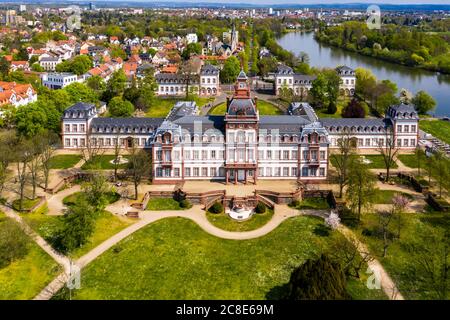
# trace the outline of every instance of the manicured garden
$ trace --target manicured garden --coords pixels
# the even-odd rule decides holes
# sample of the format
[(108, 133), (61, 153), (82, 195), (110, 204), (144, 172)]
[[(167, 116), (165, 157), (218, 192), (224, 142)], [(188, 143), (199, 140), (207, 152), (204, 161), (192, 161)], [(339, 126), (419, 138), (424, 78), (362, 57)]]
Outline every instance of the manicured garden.
[(419, 123), (419, 128), (424, 131), (430, 134), (446, 143), (450, 144), (450, 123), (449, 121), (437, 120), (420, 120)]
[(376, 204), (392, 204), (392, 200), (395, 194), (400, 194), (405, 197), (411, 201), (413, 198), (410, 194), (406, 193), (399, 193), (398, 191), (388, 190), (376, 190), (375, 194), (373, 198), (373, 203)]
[[(72, 293), (74, 299), (263, 299), (280, 297), (283, 285), (287, 283), (293, 268), (303, 263), (309, 258), (316, 257), (330, 242), (336, 234), (332, 230), (328, 236), (319, 235), (316, 230), (323, 227), (323, 221), (317, 218), (301, 216), (293, 218), (283, 223), (276, 229), (267, 235), (256, 239), (241, 241), (219, 239), (206, 233), (192, 221), (182, 218), (169, 218), (152, 223), (116, 245), (87, 266), (83, 271), (83, 288)], [(379, 290), (367, 290), (363, 281), (353, 280), (347, 284), (355, 299), (384, 299), (384, 294)]]
[(50, 168), (53, 169), (68, 169), (73, 167), (82, 159), (81, 155), (69, 154), (65, 155), (59, 155), (53, 156), (50, 160)]
[(189, 208), (191, 204), (184, 202), (174, 200), (176, 199), (168, 198), (153, 198), (151, 199), (150, 199), (147, 205), (146, 210), (155, 211), (179, 210), (185, 210)]
[[(61, 270), (60, 266), (44, 251), (30, 239), (27, 245), (27, 251), (25, 255), (19, 258), (8, 265), (0, 268), (0, 300), (20, 300), (31, 299), (39, 293)], [(7, 220), (3, 213), (0, 213), (0, 233), (3, 233), (1, 229), (4, 228)], [(17, 226), (17, 232), (23, 232), (18, 225)], [(6, 240), (2, 238), (1, 241)]]
[[(404, 164), (404, 165), (410, 168), (418, 168), (418, 165), (417, 156), (413, 154), (401, 154), (396, 157)], [(425, 155), (421, 155), (420, 160), (420, 167), (425, 170), (426, 166), (426, 159), (427, 159)]]
[[(262, 115), (282, 115), (283, 113), (284, 112), (275, 105), (269, 102), (262, 100), (258, 100), (257, 104), (258, 106), (259, 114)], [(226, 112), (226, 102), (224, 102), (212, 108), (209, 113), (211, 115), (224, 115)]]
[[(22, 201), (22, 210), (27, 210), (31, 209), (38, 204), (41, 200), (40, 198), (32, 199), (24, 198)], [(21, 200), (17, 199), (12, 202), (12, 208), (17, 211), (20, 211), (20, 201)]]
[(206, 104), (214, 100), (214, 98), (206, 98), (195, 96), (191, 96), (186, 100), (185, 97), (175, 98), (169, 98), (159, 97), (155, 98), (155, 102), (153, 104), (145, 114), (146, 117), (158, 117), (162, 118), (166, 117), (175, 104), (180, 101), (195, 101), (198, 107), (200, 108)]
[[(87, 162), (82, 165), (81, 169), (86, 170), (113, 170), (115, 166), (111, 161), (115, 160), (115, 155), (96, 155), (91, 161)], [(129, 163), (123, 163), (118, 165), (118, 169), (123, 169), (127, 168), (128, 164)], [(127, 159), (130, 157), (126, 156), (123, 156), (123, 158)]]
[(260, 228), (266, 224), (272, 219), (274, 212), (272, 209), (267, 208), (264, 213), (256, 213), (251, 216), (250, 219), (243, 221), (237, 221), (229, 217), (229, 215), (223, 212), (219, 213), (215, 213), (207, 212), (206, 215), (209, 222), (215, 226), (219, 228), (227, 231), (240, 232), (255, 230)]
[[(369, 160), (367, 161), (369, 162), (364, 164), (370, 169), (386, 169), (384, 160), (383, 155), (379, 154), (377, 155), (360, 155), (361, 159), (363, 158)], [(339, 155), (334, 155), (330, 157), (330, 162), (336, 169), (337, 165), (335, 157), (339, 157)], [(391, 164), (391, 169), (399, 168), (395, 161)]]

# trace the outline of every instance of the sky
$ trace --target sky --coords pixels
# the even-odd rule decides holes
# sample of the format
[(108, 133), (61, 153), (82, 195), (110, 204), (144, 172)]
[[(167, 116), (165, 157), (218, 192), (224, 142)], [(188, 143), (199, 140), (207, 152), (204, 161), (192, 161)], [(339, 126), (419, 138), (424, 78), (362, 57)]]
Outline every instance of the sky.
[[(382, 4), (380, 3), (395, 4), (450, 4), (450, 0), (245, 0), (245, 3), (258, 4), (323, 4), (355, 3)], [(243, 3), (243, 0), (165, 0), (161, 1), (153, 0), (130, 0), (128, 1), (143, 2), (181, 2), (204, 3)], [(123, 0), (111, 0), (114, 1), (125, 1)], [(97, 0), (90, 0), (94, 2)]]

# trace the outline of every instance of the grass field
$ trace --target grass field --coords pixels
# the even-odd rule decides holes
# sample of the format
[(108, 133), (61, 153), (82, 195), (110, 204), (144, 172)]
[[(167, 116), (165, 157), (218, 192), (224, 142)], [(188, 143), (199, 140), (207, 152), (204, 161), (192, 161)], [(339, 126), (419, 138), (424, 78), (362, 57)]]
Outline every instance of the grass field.
[[(0, 300), (19, 300), (31, 299), (39, 293), (61, 270), (60, 266), (44, 251), (30, 239), (27, 255), (22, 258), (13, 262), (7, 266), (0, 269)], [(2, 227), (2, 222), (10, 218), (6, 218), (3, 213), (0, 213), (0, 230)]]
[(330, 207), (326, 199), (320, 198), (306, 198), (300, 202), (298, 206), (294, 207), (300, 210), (304, 209), (308, 209), (325, 210), (330, 208)]
[(153, 198), (151, 199), (150, 199), (147, 205), (146, 210), (156, 211), (171, 210), (183, 210), (185, 209), (181, 207), (179, 202), (171, 198)]
[[(158, 221), (138, 231), (109, 250), (83, 269), (83, 284), (81, 289), (74, 292), (74, 299), (262, 299), (279, 297), (283, 285), (288, 282), (292, 270), (307, 259), (315, 256), (328, 244), (335, 233), (325, 236), (315, 235), (315, 230), (324, 224), (321, 220), (313, 217), (297, 217), (284, 222), (275, 230), (266, 236), (252, 240), (240, 241), (219, 239), (206, 233), (192, 221), (182, 218), (170, 218)], [(358, 295), (353, 298), (366, 299), (381, 299), (385, 298), (381, 291), (365, 289), (365, 283), (358, 281), (349, 283), (350, 291)]]
[(146, 117), (166, 117), (174, 105), (179, 101), (195, 101), (198, 107), (200, 108), (206, 104), (214, 100), (214, 98), (206, 98), (195, 96), (191, 96), (186, 100), (185, 97), (175, 98), (170, 98), (156, 97), (154, 105), (145, 113)]
[[(410, 154), (401, 154), (397, 156), (400, 161), (406, 166), (412, 168), (418, 168), (417, 159), (416, 155)], [(420, 163), (421, 169), (425, 169), (426, 167), (426, 156), (421, 156)]]
[[(376, 204), (392, 204), (392, 199), (394, 195), (398, 194), (399, 192), (391, 190), (377, 190), (375, 194), (373, 203)], [(410, 194), (404, 193), (400, 193), (403, 196), (409, 199), (410, 200), (412, 200), (412, 196)]]
[[(30, 199), (24, 198), (22, 202), (22, 208), (23, 210), (27, 210), (32, 208), (39, 203), (41, 199), (39, 198), (34, 199)], [(12, 202), (12, 206), (14, 210), (19, 211), (20, 209), (20, 203), (19, 199), (17, 199)]]
[[(98, 245), (134, 222), (133, 220), (125, 218), (120, 218), (107, 211), (103, 211), (98, 214), (95, 226), (95, 230), (88, 243), (84, 246), (75, 250), (71, 255), (74, 259), (80, 257), (94, 248)], [(22, 217), (33, 229), (45, 239), (50, 239), (55, 233), (61, 225), (61, 216), (52, 216), (45, 214), (31, 213), (33, 214), (24, 214)]]
[[(450, 228), (448, 217), (441, 213), (411, 214), (404, 215), (403, 225), (401, 232), (400, 239), (395, 239), (388, 247), (386, 257), (382, 257), (383, 245), (383, 240), (382, 235), (376, 232), (378, 224), (378, 215), (368, 213), (362, 215), (362, 225), (355, 231), (364, 242), (367, 243), (372, 254), (377, 257), (398, 286), (400, 291), (406, 299), (436, 299), (434, 292), (429, 289), (425, 291), (421, 285), (422, 281), (429, 282), (422, 273), (418, 274), (414, 273), (414, 268), (420, 268), (419, 262), (405, 249), (412, 244), (422, 240), (418, 237), (434, 233), (443, 233)], [(430, 252), (425, 254), (431, 258), (426, 262), (433, 268), (438, 267), (432, 263)], [(394, 223), (390, 229), (394, 234), (396, 231), (396, 226)], [(370, 230), (362, 235), (363, 230)], [(449, 294), (446, 299), (450, 299)], [(432, 288), (432, 285), (427, 287)]]
[[(365, 165), (370, 169), (385, 169), (385, 163), (382, 155), (362, 155), (360, 156), (371, 161), (372, 162)], [(339, 155), (334, 155), (330, 157), (330, 161), (332, 165), (336, 168), (337, 166), (335, 156), (339, 157)], [(392, 164), (391, 169), (399, 168), (395, 161)]]
[(419, 128), (424, 131), (431, 134), (435, 137), (447, 143), (448, 144), (450, 144), (450, 122), (448, 121), (436, 120), (421, 120), (419, 123)]
[(50, 168), (53, 169), (67, 169), (71, 168), (77, 164), (81, 159), (81, 155), (75, 155), (69, 154), (71, 155), (57, 155), (51, 158), (50, 161)]
[[(84, 196), (84, 193), (80, 191), (72, 194), (68, 196), (63, 199), (63, 204), (67, 206), (73, 205), (77, 204), (80, 199), (80, 198)], [(109, 192), (105, 194), (105, 196), (109, 204), (113, 203), (119, 200), (121, 196), (117, 193), (113, 192)]]
[[(115, 165), (111, 163), (112, 159), (113, 161), (115, 157), (114, 155), (98, 155), (93, 158), (92, 161), (87, 162), (83, 164), (81, 168), (84, 170), (113, 170)], [(127, 167), (128, 163), (123, 163), (118, 165), (119, 170), (120, 169), (124, 169)], [(123, 158), (128, 158), (128, 156), (123, 156)]]
[(216, 214), (208, 212), (206, 214), (208, 221), (215, 226), (221, 229), (228, 231), (235, 231), (242, 232), (254, 230), (259, 228), (263, 226), (271, 220), (274, 214), (273, 210), (267, 208), (265, 213), (259, 214), (254, 213), (249, 220), (239, 222), (231, 218), (225, 213)]
[[(258, 103), (258, 108), (260, 116), (261, 115), (282, 115), (283, 111), (278, 108), (278, 107), (271, 103), (263, 100), (258, 100), (257, 105)], [(209, 113), (211, 115), (224, 115), (226, 112), (226, 102), (224, 102), (220, 104), (211, 109)]]

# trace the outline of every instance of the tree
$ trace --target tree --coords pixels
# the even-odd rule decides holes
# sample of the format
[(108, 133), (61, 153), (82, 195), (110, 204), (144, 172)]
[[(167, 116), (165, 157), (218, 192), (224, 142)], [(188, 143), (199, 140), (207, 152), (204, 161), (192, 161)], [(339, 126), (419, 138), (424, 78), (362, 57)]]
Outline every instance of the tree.
[(106, 92), (106, 100), (108, 101), (117, 96), (121, 96), (124, 92), (127, 80), (126, 76), (122, 68), (113, 73), (111, 77), (108, 81), (106, 87), (107, 87)]
[(338, 152), (331, 155), (331, 157), (336, 168), (338, 176), (339, 188), (339, 198), (343, 198), (343, 191), (344, 187), (348, 184), (348, 173), (355, 157), (356, 140), (349, 135), (345, 133), (342, 137), (337, 140), (338, 148)]
[(423, 162), (423, 160), (425, 160), (426, 155), (424, 151), (418, 146), (417, 146), (414, 151), (414, 154), (416, 161), (418, 173), (419, 177), (421, 174), (421, 169)]
[(86, 244), (89, 238), (93, 234), (95, 227), (95, 211), (82, 196), (76, 204), (77, 205), (69, 206), (63, 218), (63, 225), (61, 229), (58, 233), (54, 242), (57, 249), (63, 253), (67, 253)]
[(439, 190), (439, 197), (442, 198), (442, 190), (450, 188), (450, 161), (442, 151), (438, 150), (433, 153), (431, 160), (431, 168), (432, 174), (436, 180), (438, 184)]
[(143, 78), (139, 82), (139, 86), (140, 94), (135, 103), (136, 108), (147, 111), (154, 104), (155, 98), (155, 92), (158, 88), (154, 75), (154, 69), (150, 68), (145, 70)]
[(360, 102), (356, 99), (354, 98), (343, 108), (342, 113), (342, 117), (345, 118), (365, 118), (366, 113)]
[(15, 158), (17, 174), (16, 179), (18, 183), (19, 205), (19, 209), (22, 210), (23, 208), (23, 204), (25, 188), (27, 182), (29, 177), (29, 173), (27, 169), (28, 167), (28, 163), (32, 156), (31, 149), (31, 144), (29, 140), (20, 139), (17, 143), (15, 150)]
[(420, 114), (426, 114), (430, 111), (434, 109), (436, 105), (436, 100), (435, 102), (434, 98), (424, 91), (420, 90), (422, 91), (418, 91), (414, 97), (411, 101), (411, 102), (415, 107), (416, 111)]
[(14, 153), (17, 142), (17, 138), (15, 132), (11, 130), (12, 131), (4, 131), (0, 133), (0, 199), (2, 194), (3, 190), (8, 174), (8, 168), (10, 163), (14, 161), (15, 157)]
[(182, 63), (179, 68), (178, 72), (181, 76), (185, 85), (185, 95), (186, 99), (188, 99), (190, 91), (191, 91), (191, 84), (197, 82), (198, 79), (197, 68), (194, 61), (192, 60), (187, 60)]
[(101, 94), (106, 88), (106, 84), (103, 78), (97, 75), (95, 75), (93, 76), (88, 78), (86, 82), (86, 85), (91, 89), (97, 93), (97, 96), (100, 96), (100, 92)]
[(234, 56), (231, 56), (225, 61), (224, 66), (220, 73), (220, 79), (221, 83), (234, 83), (236, 80), (238, 75), (239, 75), (241, 68), (239, 60)]
[(9, 74), (10, 68), (10, 63), (5, 57), (1, 57), (0, 60), (0, 75), (3, 80), (7, 79)]
[[(337, 100), (339, 96), (339, 91), (340, 85), (342, 81), (338, 74), (337, 74), (336, 70), (325, 70), (324, 73), (326, 80), (326, 95), (328, 99), (328, 104), (329, 112), (327, 113), (333, 114), (336, 112), (336, 108)], [(334, 108), (329, 106), (331, 105), (335, 107)], [(334, 112), (330, 112), (333, 111), (334, 109)]]
[(450, 234), (448, 228), (445, 230), (438, 230), (427, 226), (417, 225), (417, 230), (413, 233), (417, 236), (407, 243), (402, 244), (408, 254), (407, 267), (410, 274), (414, 276), (415, 282), (418, 291), (426, 292), (432, 295), (431, 298), (445, 300), (449, 298), (448, 295), (450, 284), (449, 269), (450, 271), (450, 258), (449, 254), (450, 242)]
[(378, 143), (377, 150), (381, 155), (386, 169), (386, 177), (385, 181), (388, 182), (390, 179), (390, 170), (395, 163), (395, 159), (399, 150), (396, 146), (396, 140), (394, 136), (393, 128), (388, 127), (385, 132), (385, 136), (384, 143)]
[(191, 43), (186, 46), (187, 47), (183, 50), (182, 55), (183, 59), (185, 60), (189, 60), (190, 56), (195, 54), (200, 55), (202, 51), (202, 47), (200, 43)]
[(40, 154), (41, 156), (41, 150), (39, 144), (39, 136), (36, 136), (31, 139), (30, 144), (29, 152), (30, 152), (29, 160), (27, 166), (29, 173), (30, 180), (32, 188), (32, 199), (36, 199), (36, 191), (40, 178), (40, 174), (42, 170), (41, 159)]
[(326, 255), (321, 255), (319, 259), (315, 260), (309, 259), (302, 265), (297, 268), (292, 272), (288, 285), (287, 299), (292, 300), (337, 300), (350, 299), (350, 295), (346, 292), (346, 279), (341, 266), (337, 263), (333, 261)]
[(362, 68), (358, 68), (355, 70), (356, 76), (355, 93), (360, 96), (364, 98), (365, 100), (369, 100), (372, 95), (372, 92), (377, 83), (377, 79), (370, 70)]
[(401, 230), (404, 225), (404, 218), (403, 220), (404, 211), (407, 206), (409, 202), (408, 198), (400, 194), (395, 194), (392, 200), (393, 204), (393, 212), (394, 212), (397, 224), (397, 238), (400, 239), (401, 234)]
[(32, 71), (39, 72), (43, 72), (46, 70), (38, 63), (36, 62), (32, 64), (31, 67)]
[(151, 159), (149, 155), (146, 151), (142, 149), (138, 149), (133, 142), (133, 145), (130, 151), (128, 171), (128, 175), (132, 177), (131, 178), (134, 184), (135, 193), (135, 197), (136, 201), (138, 197), (138, 187), (144, 178), (145, 176), (149, 176), (151, 172)]
[(63, 62), (56, 65), (56, 71), (59, 72), (68, 72), (73, 73), (79, 76), (84, 74), (92, 68), (93, 64), (92, 59), (90, 56), (86, 55), (78, 55), (71, 59)]
[(270, 71), (271, 72), (272, 72), (276, 70), (277, 66), (277, 62), (275, 58), (273, 57), (264, 57), (260, 59), (259, 59), (257, 63), (257, 66), (259, 70), (259, 74), (264, 77), (266, 77)]
[(359, 279), (361, 270), (371, 261), (374, 259), (361, 242), (354, 236), (347, 238), (341, 235), (340, 236), (335, 237), (331, 245), (327, 251), (328, 256), (337, 263), (341, 265), (345, 275), (348, 277), (353, 277)]
[(89, 205), (93, 207), (97, 212), (103, 210), (108, 203), (108, 198), (107, 200), (106, 195), (112, 191), (109, 185), (105, 176), (99, 172), (95, 172), (92, 176), (91, 174), (89, 181), (84, 183), (82, 186), (82, 190)]
[(413, 95), (411, 92), (404, 88), (403, 87), (400, 91), (400, 99), (401, 103), (408, 104), (412, 103)]
[(119, 159), (121, 151), (121, 145), (119, 142), (120, 140), (119, 135), (116, 135), (115, 137), (114, 150), (114, 157), (113, 161), (114, 173), (114, 180), (117, 180), (117, 173), (120, 163), (119, 164)]
[(21, 107), (17, 111), (15, 117), (15, 121), (17, 130), (19, 135), (26, 137), (31, 137), (36, 135), (44, 131), (46, 126), (47, 121), (47, 117), (44, 110), (36, 103), (32, 103)]
[(393, 240), (393, 236), (389, 229), (390, 226), (395, 214), (393, 207), (392, 209), (378, 213), (380, 231), (383, 238), (383, 250), (382, 257), (386, 257), (387, 251), (387, 250), (389, 246)]
[(108, 105), (108, 110), (111, 117), (129, 117), (133, 115), (134, 111), (134, 107), (132, 103), (126, 100), (124, 100), (120, 97), (116, 97), (112, 99), (111, 99)]
[(0, 218), (0, 270), (16, 260), (20, 259), (26, 256), (29, 247), (30, 239), (19, 226), (18, 223), (11, 219), (7, 218)]
[(310, 91), (310, 95), (313, 101), (312, 101), (315, 107), (319, 109), (321, 109), (324, 105), (326, 99), (328, 87), (327, 89), (327, 80), (325, 75), (323, 74), (319, 74), (316, 79), (312, 82), (312, 86)]
[(72, 103), (81, 102), (90, 102), (94, 103), (98, 101), (98, 96), (96, 92), (84, 83), (72, 83), (64, 88), (63, 90), (68, 94)]
[(56, 133), (48, 131), (39, 136), (36, 140), (40, 151), (40, 159), (42, 166), (43, 175), (44, 181), (44, 186), (45, 190), (48, 188), (49, 176), (51, 168), (51, 159), (55, 152), (60, 139)]
[(349, 206), (353, 213), (356, 213), (358, 221), (362, 220), (361, 219), (361, 215), (362, 209), (366, 209), (370, 207), (373, 201), (373, 197), (375, 192), (375, 178), (369, 170), (360, 160), (355, 160), (357, 161), (353, 161), (348, 174), (348, 178), (347, 199)]

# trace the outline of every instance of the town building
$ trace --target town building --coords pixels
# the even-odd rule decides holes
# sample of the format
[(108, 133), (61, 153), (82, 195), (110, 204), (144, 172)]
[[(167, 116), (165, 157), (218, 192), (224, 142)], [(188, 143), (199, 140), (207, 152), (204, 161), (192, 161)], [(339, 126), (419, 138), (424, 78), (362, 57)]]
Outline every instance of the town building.
[[(296, 95), (304, 97), (308, 95), (316, 76), (312, 75), (307, 75), (295, 73), (292, 68), (285, 65), (279, 65), (275, 74), (275, 94), (279, 95), (281, 89), (289, 89)], [(340, 91), (341, 95), (353, 96), (356, 84), (356, 76), (354, 70), (345, 66), (336, 68), (336, 71), (341, 78)]]
[(85, 78), (77, 76), (76, 74), (64, 72), (58, 73), (54, 72), (56, 73), (45, 73), (41, 75), (42, 84), (46, 87), (52, 89), (61, 89), (73, 83), (79, 82), (83, 82)]
[(96, 107), (90, 104), (76, 104), (65, 111), (62, 120), (63, 148), (72, 149), (84, 147), (87, 143), (100, 148), (114, 148), (115, 143), (119, 143), (124, 149), (135, 147), (148, 149), (152, 153), (153, 183), (176, 183), (188, 180), (218, 180), (227, 183), (256, 183), (258, 179), (287, 179), (313, 183), (323, 182), (327, 177), (330, 150), (338, 148), (338, 142), (344, 135), (356, 140), (358, 149), (376, 149), (387, 144), (388, 139), (394, 139), (396, 148), (410, 150), (416, 147), (418, 134), (418, 116), (413, 106), (403, 104), (391, 106), (384, 119), (320, 119), (308, 103), (298, 103), (291, 106), (287, 115), (269, 116), (260, 116), (258, 109), (258, 99), (251, 97), (247, 76), (243, 71), (238, 76), (234, 95), (227, 99), (227, 110), (225, 116), (199, 116), (197, 106), (191, 102), (177, 103), (166, 118), (98, 118)]
[(56, 65), (57, 65), (62, 62), (62, 59), (59, 57), (45, 56), (41, 56), (39, 59), (39, 65), (46, 71), (55, 71), (56, 69)]
[[(18, 84), (15, 82), (8, 82), (0, 81), (0, 107), (7, 105), (11, 105), (16, 107), (28, 104), (37, 101), (37, 93), (30, 84)], [(2, 113), (0, 108), (0, 114)]]

